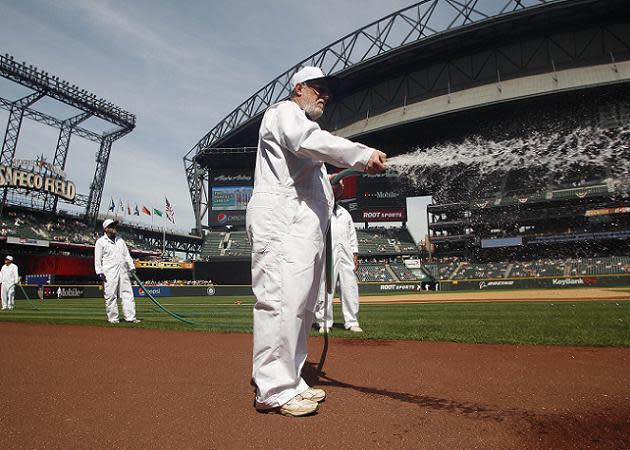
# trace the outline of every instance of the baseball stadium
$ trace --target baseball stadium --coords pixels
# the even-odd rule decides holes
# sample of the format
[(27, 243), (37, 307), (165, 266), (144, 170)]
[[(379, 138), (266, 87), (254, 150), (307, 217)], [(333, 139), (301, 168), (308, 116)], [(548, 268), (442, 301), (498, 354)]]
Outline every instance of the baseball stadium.
[[(233, 111), (189, 139), (190, 146), (175, 150), (183, 163), (193, 227), (177, 230), (170, 201), (155, 209), (117, 199), (107, 189), (110, 154), (134, 151), (127, 143), (142, 118), (104, 98), (7, 53), (0, 57), (0, 77), (21, 89), (19, 97), (0, 89), (0, 108), (7, 123), (0, 159), (0, 251), (8, 257), (2, 270), (0, 448), (242, 449), (246, 448), (529, 449), (630, 449), (630, 2), (621, 0), (422, 0), (357, 29), (297, 62), (249, 95), (231, 99)], [(322, 276), (333, 297), (333, 326), (313, 324), (308, 337), (308, 354), (297, 375), (326, 397), (308, 417), (292, 419), (258, 408), (260, 386), (252, 369), (252, 335), (260, 334), (261, 295), (274, 281), (255, 274), (268, 248), (256, 241), (249, 213), (260, 185), (267, 114), (277, 103), (295, 99), (296, 79), (309, 66), (335, 76), (335, 88), (318, 123), (327, 134), (387, 153), (382, 173), (359, 172), (321, 158), (356, 237), (354, 269), (337, 285), (334, 258), (320, 253)], [(58, 136), (48, 155), (20, 143), (22, 128), (33, 121)], [(100, 270), (100, 259), (119, 244), (106, 230), (112, 225), (124, 240), (129, 275)], [(349, 327), (346, 282), (358, 286), (358, 318)], [(289, 281), (298, 286), (308, 248), (298, 249)], [(288, 233), (280, 224), (289, 206), (266, 207), (275, 220), (272, 235)], [(111, 311), (107, 283), (126, 276), (130, 292), (119, 286)], [(20, 268), (14, 281), (7, 279), (10, 267)], [(421, 232), (408, 218), (422, 216)], [(133, 219), (151, 215), (151, 226)], [(418, 197), (429, 203), (419, 211)], [(120, 321), (116, 296), (122, 300)]]

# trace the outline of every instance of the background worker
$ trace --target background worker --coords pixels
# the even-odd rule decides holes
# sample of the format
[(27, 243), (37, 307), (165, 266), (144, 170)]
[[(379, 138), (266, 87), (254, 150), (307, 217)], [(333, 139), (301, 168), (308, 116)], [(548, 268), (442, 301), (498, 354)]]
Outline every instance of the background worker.
[(97, 240), (95, 246), (95, 272), (103, 284), (107, 319), (110, 323), (115, 324), (119, 323), (119, 316), (117, 298), (121, 297), (124, 320), (128, 322), (137, 323), (141, 322), (136, 317), (135, 305), (132, 287), (129, 274), (135, 272), (134, 262), (123, 239), (117, 235), (117, 226), (118, 222), (107, 218), (103, 223), (104, 235)]
[(256, 387), (255, 408), (263, 412), (278, 412), (284, 415), (299, 416), (313, 413), (325, 396), (324, 390), (310, 388), (300, 375), (307, 356), (307, 341), (324, 273), (324, 241), (335, 198), (323, 163), (374, 173), (384, 171), (385, 153), (334, 135), (321, 129), (315, 121), (320, 118), (331, 95), (329, 80), (318, 67), (305, 67), (294, 74), (291, 81), (291, 99), (271, 105), (265, 113), (260, 128), (253, 194), (247, 208), (247, 231), (252, 247), (252, 288), (257, 300), (254, 309), (253, 358), (252, 381)]
[[(332, 212), (331, 221), (332, 254), (333, 272), (331, 281), (334, 288), (339, 281), (341, 302), (345, 328), (350, 331), (359, 333), (364, 331), (360, 328), (358, 320), (359, 298), (358, 286), (355, 272), (358, 268), (358, 243), (353, 220), (349, 212), (337, 202), (343, 197), (343, 184), (340, 182), (333, 187), (336, 202)], [(315, 314), (320, 333), (328, 332), (333, 324), (333, 308), (332, 303), (334, 294), (328, 294), (324, 288), (317, 305)], [(324, 295), (328, 296), (326, 302)]]
[(1, 282), (0, 293), (2, 306), (2, 310), (14, 310), (15, 286), (20, 280), (17, 265), (13, 263), (13, 258), (10, 254), (5, 257), (4, 265), (0, 271), (0, 284)]

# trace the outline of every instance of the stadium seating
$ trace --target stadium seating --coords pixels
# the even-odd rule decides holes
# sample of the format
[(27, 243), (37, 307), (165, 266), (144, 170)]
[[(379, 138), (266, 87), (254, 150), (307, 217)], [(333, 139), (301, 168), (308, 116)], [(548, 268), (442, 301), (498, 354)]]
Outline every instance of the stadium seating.
[(361, 264), (358, 269), (356, 273), (359, 282), (389, 282), (396, 281), (391, 275), (384, 264)]
[(224, 240), (226, 232), (212, 232), (205, 235), (200, 256), (203, 260), (212, 257), (220, 256), (223, 249), (221, 244)]
[[(551, 277), (620, 274), (630, 274), (630, 256), (614, 256), (611, 257), (567, 259), (557, 258), (545, 258), (529, 261), (476, 263), (463, 260), (450, 258), (446, 261), (424, 263), (423, 266), (435, 279), (442, 280), (452, 279), (456, 280), (490, 278)], [(391, 264), (393, 270), (398, 275), (397, 265)]]
[(251, 253), (251, 246), (248, 239), (246, 232), (231, 232), (227, 242), (227, 245), (224, 254), (224, 256), (250, 257)]
[(597, 258), (582, 258), (569, 261), (568, 274), (573, 276), (588, 275), (619, 274), (630, 274), (630, 257), (625, 256), (623, 257)]
[(456, 279), (460, 280), (467, 279), (492, 278), (498, 278), (505, 277), (509, 266), (508, 262), (488, 263), (483, 264), (479, 263), (462, 262), (456, 272), (451, 275), (451, 279)]
[(418, 254), (418, 249), (408, 230), (400, 228), (372, 228), (368, 229), (356, 229), (360, 255), (375, 255)]
[(201, 254), (201, 258), (206, 260), (210, 258), (223, 257), (250, 257), (251, 253), (251, 246), (245, 232), (213, 232), (206, 234), (202, 248)]
[(513, 277), (531, 277), (554, 276), (561, 276), (565, 275), (567, 260), (561, 259), (541, 259), (539, 260), (514, 262), (508, 276)]
[(448, 280), (459, 266), (461, 262), (458, 258), (446, 258), (441, 261), (434, 263), (427, 263), (423, 265), (427, 271), (434, 279), (441, 280)]
[(403, 263), (398, 262), (394, 263), (390, 263), (389, 265), (399, 281), (418, 281), (426, 279), (428, 277), (419, 269), (411, 270)]

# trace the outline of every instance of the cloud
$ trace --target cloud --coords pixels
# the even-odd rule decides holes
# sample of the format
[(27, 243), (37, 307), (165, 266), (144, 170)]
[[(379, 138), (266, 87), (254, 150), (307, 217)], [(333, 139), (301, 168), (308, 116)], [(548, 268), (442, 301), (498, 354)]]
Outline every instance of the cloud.
[[(157, 207), (163, 203), (163, 193), (167, 194), (177, 213), (178, 227), (191, 228), (194, 223), (182, 158), (207, 131), (239, 104), (276, 76), (317, 50), (362, 26), (408, 4), (400, 1), (359, 0), (343, 2), (324, 0), (302, 3), (286, 0), (233, 0), (229, 2), (198, 0), (175, 2), (156, 0), (26, 0), (10, 2), (5, 0), (3, 4), (3, 26), (0, 30), (4, 51), (93, 92), (137, 115), (137, 129), (113, 144), (101, 210), (105, 211), (110, 197), (133, 200)], [(68, 176), (81, 181), (80, 190), (85, 193), (94, 174), (94, 159), (98, 145), (73, 136), (70, 151)], [(50, 133), (29, 132), (21, 136), (18, 152), (32, 152), (40, 148), (52, 155), (56, 142)], [(21, 30), (38, 30), (30, 34)]]

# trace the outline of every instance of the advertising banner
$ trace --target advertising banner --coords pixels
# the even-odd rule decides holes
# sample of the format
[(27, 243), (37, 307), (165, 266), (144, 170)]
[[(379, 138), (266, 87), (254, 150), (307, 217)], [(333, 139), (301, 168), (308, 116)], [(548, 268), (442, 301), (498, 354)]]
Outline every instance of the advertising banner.
[(390, 208), (406, 208), (406, 197), (399, 187), (399, 177), (393, 174), (383, 173), (385, 174), (371, 175), (365, 174), (358, 179), (357, 196), (360, 205), (364, 208), (377, 208), (381, 207)]
[(139, 269), (143, 268), (146, 269), (182, 269), (191, 270), (193, 267), (193, 263), (184, 261), (151, 261), (135, 260), (134, 263), (135, 267)]
[(611, 286), (625, 286), (630, 285), (630, 276), (581, 276), (579, 277), (563, 277), (529, 278), (469, 280), (453, 280), (439, 281), (440, 289), (444, 291), (456, 290), (481, 291), (520, 289), (561, 288), (588, 287)]
[[(147, 287), (147, 291), (154, 297), (158, 297), (171, 296), (171, 288), (164, 286), (150, 286), (152, 287)], [(134, 296), (142, 297), (146, 297), (146, 292), (138, 286), (133, 287)]]
[(518, 237), (505, 238), (485, 239), (481, 239), (481, 248), (499, 248), (504, 247), (519, 246), (523, 245), (522, 237), (518, 236)]
[(253, 192), (253, 172), (242, 170), (227, 170), (225, 171), (213, 171), (209, 179), (210, 203), (208, 218), (208, 226), (245, 225), (245, 215), (247, 204)]
[(9, 244), (26, 245), (30, 246), (49, 247), (51, 243), (47, 240), (44, 240), (28, 238), (22, 238), (18, 237), (8, 236), (7, 239), (7, 243)]
[(43, 299), (51, 299), (55, 298), (59, 299), (70, 298), (83, 298), (85, 295), (84, 288), (79, 286), (74, 287), (72, 286), (68, 287), (58, 286), (45, 286), (43, 289)]
[(388, 222), (407, 221), (406, 208), (380, 208), (378, 209), (363, 209), (362, 212), (363, 221), (368, 222), (376, 222), (380, 221)]

